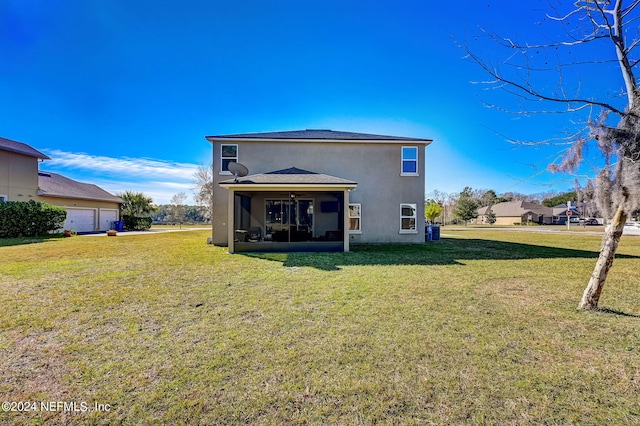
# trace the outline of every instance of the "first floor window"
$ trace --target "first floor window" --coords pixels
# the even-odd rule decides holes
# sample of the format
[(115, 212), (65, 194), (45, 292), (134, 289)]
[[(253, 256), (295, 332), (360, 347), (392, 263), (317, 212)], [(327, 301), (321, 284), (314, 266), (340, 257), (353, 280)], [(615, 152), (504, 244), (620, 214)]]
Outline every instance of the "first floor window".
[(8, 201), (8, 197), (9, 196), (5, 195), (0, 194), (0, 202), (4, 202)]
[(221, 144), (221, 168), (220, 170), (221, 174), (229, 174), (230, 172), (228, 166), (230, 162), (238, 162), (238, 145), (234, 144)]
[(349, 204), (348, 210), (349, 214), (349, 233), (361, 233), (361, 204)]
[(400, 233), (417, 233), (416, 225), (417, 213), (417, 205), (415, 204), (404, 203), (400, 205), (401, 216), (401, 220)]

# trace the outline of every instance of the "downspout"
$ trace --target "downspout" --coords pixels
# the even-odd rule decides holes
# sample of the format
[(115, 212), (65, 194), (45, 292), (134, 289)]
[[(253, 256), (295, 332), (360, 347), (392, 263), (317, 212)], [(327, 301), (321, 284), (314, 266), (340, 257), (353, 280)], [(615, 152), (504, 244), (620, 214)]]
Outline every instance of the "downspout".
[(227, 221), (228, 233), (228, 251), (231, 255), (234, 253), (235, 227), (234, 221), (235, 217), (235, 190), (229, 187), (228, 196), (228, 217)]
[(343, 223), (344, 221), (343, 228), (343, 252), (349, 252), (349, 236), (350, 238), (349, 231), (349, 189), (345, 189), (343, 192)]

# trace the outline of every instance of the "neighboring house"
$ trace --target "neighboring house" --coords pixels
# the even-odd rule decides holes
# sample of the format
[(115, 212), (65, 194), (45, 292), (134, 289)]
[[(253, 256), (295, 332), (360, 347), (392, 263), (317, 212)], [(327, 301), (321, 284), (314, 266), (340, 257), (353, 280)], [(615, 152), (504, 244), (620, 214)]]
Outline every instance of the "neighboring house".
[(105, 231), (113, 228), (113, 222), (119, 220), (119, 208), (123, 200), (109, 193), (96, 185), (76, 181), (56, 173), (46, 172), (38, 172), (39, 189), (38, 193), (43, 201), (54, 205), (66, 207), (67, 217), (64, 225), (64, 229), (72, 229), (78, 232), (84, 232)]
[(39, 171), (39, 162), (51, 158), (26, 144), (0, 137), (0, 201), (42, 201), (51, 204), (65, 207), (67, 211), (67, 217), (64, 227), (79, 232), (91, 232), (111, 229), (113, 221), (119, 220), (119, 208), (123, 200), (94, 185), (75, 181), (58, 174)]
[(553, 209), (540, 204), (522, 201), (511, 201), (496, 204), (492, 206), (481, 207), (477, 210), (478, 216), (476, 220), (477, 223), (488, 223), (487, 218), (487, 213), (490, 207), (496, 217), (495, 225), (512, 225), (515, 223), (533, 222), (541, 224), (551, 224), (553, 221)]
[[(560, 224), (566, 224), (568, 217), (567, 213), (569, 209), (567, 204), (560, 204), (552, 208), (554, 217), (553, 223)], [(582, 215), (582, 211), (584, 207), (584, 203), (573, 203), (570, 209), (572, 213), (570, 218), (577, 221)]]
[[(424, 243), (425, 148), (433, 140), (324, 130), (294, 131), (211, 136), (205, 138), (213, 144), (214, 199), (212, 219), (214, 244), (228, 246), (230, 253), (244, 251), (349, 251), (349, 243)], [(229, 168), (231, 162), (248, 167), (248, 175), (235, 178)]]
[(7, 139), (0, 137), (0, 201), (21, 201), (38, 200), (38, 174), (39, 162), (51, 158), (26, 144)]

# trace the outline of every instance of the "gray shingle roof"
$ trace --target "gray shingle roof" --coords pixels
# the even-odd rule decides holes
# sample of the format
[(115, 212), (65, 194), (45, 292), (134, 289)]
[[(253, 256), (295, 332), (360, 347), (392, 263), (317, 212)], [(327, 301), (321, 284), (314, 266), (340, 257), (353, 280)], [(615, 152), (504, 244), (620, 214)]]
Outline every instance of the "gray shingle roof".
[(356, 185), (357, 183), (353, 181), (329, 175), (309, 171), (293, 167), (287, 169), (251, 175), (241, 178), (236, 183), (235, 179), (231, 179), (220, 182), (220, 185), (239, 184), (256, 184), (260, 185), (279, 184), (304, 185), (326, 185), (347, 186)]
[(26, 144), (12, 140), (0, 137), (0, 149), (17, 153), (41, 159), (47, 160), (51, 159), (48, 156)]
[[(540, 204), (526, 202), (521, 200), (519, 201), (504, 202), (493, 205), (491, 208), (494, 213), (497, 217), (508, 217), (521, 216), (526, 213), (531, 212), (541, 215), (549, 216), (553, 216), (553, 209)], [(479, 215), (484, 215), (487, 211), (487, 207), (482, 207), (477, 210)]]
[(425, 139), (372, 134), (316, 129), (308, 129), (306, 130), (284, 131), (272, 132), (252, 133), (225, 135), (207, 136), (207, 140), (224, 139), (272, 139), (295, 140), (333, 140), (356, 141), (365, 141), (369, 140), (382, 141), (394, 141), (433, 142), (429, 139)]
[(38, 179), (39, 190), (38, 194), (42, 196), (82, 199), (123, 203), (122, 199), (113, 195), (99, 187), (95, 185), (76, 181), (56, 173), (44, 172), (39, 172)]

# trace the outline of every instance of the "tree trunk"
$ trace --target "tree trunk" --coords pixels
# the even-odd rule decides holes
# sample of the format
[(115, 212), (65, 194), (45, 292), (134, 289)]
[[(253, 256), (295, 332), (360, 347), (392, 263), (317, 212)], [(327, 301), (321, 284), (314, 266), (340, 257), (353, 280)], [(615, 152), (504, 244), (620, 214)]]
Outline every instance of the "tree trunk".
[(605, 234), (598, 260), (595, 267), (578, 308), (584, 310), (590, 310), (597, 309), (600, 296), (603, 288), (605, 284), (608, 273), (614, 261), (615, 255), (623, 230), (627, 217), (624, 207), (624, 203), (621, 203), (616, 212), (608, 230)]

